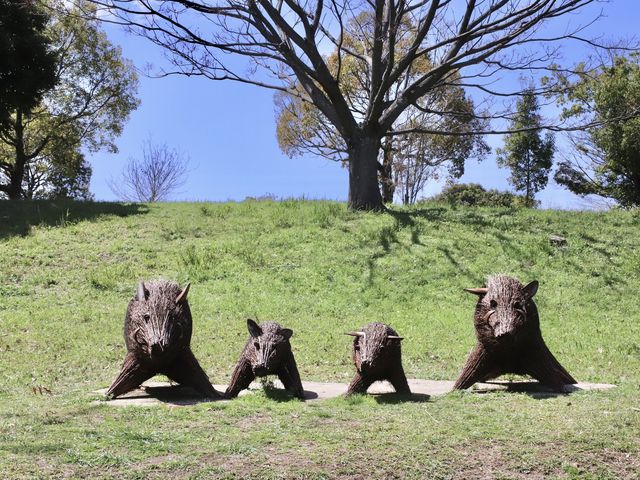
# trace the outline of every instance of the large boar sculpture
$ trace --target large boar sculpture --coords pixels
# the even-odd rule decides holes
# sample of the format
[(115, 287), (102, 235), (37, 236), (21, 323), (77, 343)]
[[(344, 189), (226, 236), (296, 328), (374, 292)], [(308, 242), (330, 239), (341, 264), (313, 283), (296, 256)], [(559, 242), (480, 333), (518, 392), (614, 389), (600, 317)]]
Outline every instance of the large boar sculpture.
[(187, 299), (189, 284), (182, 290), (177, 283), (162, 280), (146, 283), (140, 282), (135, 297), (129, 302), (125, 318), (124, 335), (127, 353), (123, 366), (119, 374), (107, 391), (107, 395), (113, 398), (120, 396), (138, 387), (146, 380), (157, 374), (163, 374), (178, 383), (193, 388), (204, 396), (213, 398), (221, 396), (214, 388), (193, 354), (190, 347), (192, 332), (192, 318)]
[(486, 381), (508, 373), (528, 375), (536, 379), (542, 384), (556, 391), (563, 391), (565, 385), (577, 382), (555, 358), (546, 345), (541, 334), (538, 312), (533, 298), (538, 288), (538, 282), (534, 281), (526, 285), (513, 278), (501, 274), (489, 278), (485, 287), (468, 289), (465, 290), (478, 296), (474, 317), (476, 336), (478, 341), (453, 388), (464, 389), (471, 387), (474, 383)]

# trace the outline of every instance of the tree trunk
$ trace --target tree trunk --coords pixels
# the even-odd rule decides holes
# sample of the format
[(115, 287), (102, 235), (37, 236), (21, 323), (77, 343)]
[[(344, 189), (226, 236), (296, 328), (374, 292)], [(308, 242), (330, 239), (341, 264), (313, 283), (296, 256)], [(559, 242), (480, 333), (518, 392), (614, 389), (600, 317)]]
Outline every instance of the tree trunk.
[(22, 184), (25, 172), (25, 167), (27, 159), (27, 156), (25, 152), (23, 116), (22, 112), (19, 108), (16, 112), (16, 117), (14, 126), (15, 136), (15, 162), (9, 176), (9, 184), (6, 190), (9, 199), (20, 199), (22, 196)]
[(526, 166), (527, 164), (526, 173), (526, 207), (530, 209), (533, 205), (531, 190), (531, 178), (530, 180), (531, 172), (531, 167), (530, 154), (527, 150), (526, 155)]
[(393, 144), (391, 138), (386, 138), (383, 148), (383, 157), (382, 168), (380, 174), (380, 183), (383, 203), (392, 203), (396, 187), (393, 178)]
[(349, 151), (349, 207), (354, 210), (383, 210), (384, 206), (378, 182), (378, 167), (377, 159), (380, 148), (380, 139), (373, 136), (363, 136), (354, 140)]

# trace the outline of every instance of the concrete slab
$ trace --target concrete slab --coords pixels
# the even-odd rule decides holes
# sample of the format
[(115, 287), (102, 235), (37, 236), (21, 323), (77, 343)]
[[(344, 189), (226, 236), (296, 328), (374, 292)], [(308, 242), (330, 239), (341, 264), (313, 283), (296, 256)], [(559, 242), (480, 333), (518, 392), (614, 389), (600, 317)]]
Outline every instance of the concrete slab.
[[(147, 381), (138, 389), (116, 399), (108, 401), (99, 400), (92, 403), (119, 407), (134, 406), (155, 406), (164, 404), (173, 407), (193, 405), (214, 400), (204, 399), (190, 388), (166, 382)], [(498, 391), (504, 391), (523, 392), (537, 398), (543, 398), (562, 395), (554, 392), (534, 381), (520, 381), (516, 382), (500, 381), (495, 381), (475, 385), (468, 391), (483, 394)], [(403, 397), (403, 401), (426, 401), (432, 396), (444, 395), (452, 390), (454, 382), (450, 381), (427, 380), (421, 379), (408, 379), (412, 394), (410, 398)], [(345, 394), (347, 390), (347, 384), (340, 383), (304, 381), (305, 401), (323, 400), (337, 397)], [(368, 393), (377, 397), (382, 401), (397, 398), (391, 385), (386, 382), (377, 382), (369, 388)], [(580, 391), (608, 390), (616, 386), (611, 384), (579, 383), (575, 385), (567, 385), (564, 394)], [(249, 389), (241, 392), (241, 396), (251, 394), (264, 386), (259, 382), (253, 382)], [(276, 389), (283, 389), (282, 384), (276, 379), (273, 384)], [(226, 389), (226, 385), (213, 385), (221, 393)], [(104, 396), (107, 388), (94, 392)]]

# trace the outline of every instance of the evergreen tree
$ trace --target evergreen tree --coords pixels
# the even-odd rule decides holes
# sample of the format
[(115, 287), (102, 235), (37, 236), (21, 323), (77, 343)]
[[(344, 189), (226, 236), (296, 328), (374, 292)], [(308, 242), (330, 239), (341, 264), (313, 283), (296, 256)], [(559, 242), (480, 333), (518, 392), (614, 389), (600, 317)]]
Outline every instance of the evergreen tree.
[(555, 143), (554, 136), (549, 132), (543, 139), (540, 133), (541, 121), (538, 101), (532, 88), (528, 88), (517, 104), (517, 111), (510, 123), (509, 129), (514, 132), (505, 136), (504, 148), (497, 150), (497, 162), (499, 166), (511, 169), (510, 182), (518, 192), (524, 193), (526, 206), (531, 207), (535, 205), (535, 194), (546, 187), (553, 162), (553, 157), (555, 150)]

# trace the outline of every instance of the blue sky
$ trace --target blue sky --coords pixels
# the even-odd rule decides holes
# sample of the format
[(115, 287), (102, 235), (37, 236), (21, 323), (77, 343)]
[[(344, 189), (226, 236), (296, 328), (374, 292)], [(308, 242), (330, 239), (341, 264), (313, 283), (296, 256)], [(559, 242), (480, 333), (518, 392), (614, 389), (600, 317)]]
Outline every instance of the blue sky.
[[(181, 151), (190, 157), (191, 169), (186, 184), (170, 199), (209, 201), (241, 200), (248, 196), (257, 197), (268, 194), (284, 197), (297, 197), (346, 200), (348, 191), (346, 170), (338, 164), (315, 157), (289, 158), (280, 152), (275, 136), (275, 121), (272, 91), (230, 81), (216, 82), (200, 78), (175, 76), (164, 78), (150, 78), (140, 75), (139, 97), (142, 104), (131, 116), (118, 143), (118, 154), (100, 152), (88, 156), (94, 170), (90, 189), (98, 200), (112, 200), (116, 198), (107, 185), (107, 180), (118, 175), (129, 157), (139, 156), (144, 140), (148, 138)], [(586, 22), (602, 9), (605, 17), (590, 29), (591, 34), (613, 38), (634, 36), (640, 17), (640, 0), (613, 0), (609, 3), (600, 3), (558, 22), (554, 28), (563, 29), (566, 25)], [(105, 28), (112, 43), (120, 45), (125, 56), (141, 69), (148, 63), (162, 64), (162, 50), (144, 39), (124, 33), (119, 27), (110, 25)], [(483, 163), (469, 161), (460, 182), (477, 182), (488, 188), (510, 189), (507, 170), (498, 168), (495, 163), (495, 153), (491, 153)], [(551, 182), (538, 196), (543, 208), (586, 208), (589, 203)], [(567, 63), (580, 59), (582, 53), (576, 48), (567, 46), (563, 52)], [(500, 135), (486, 138), (493, 148), (503, 145)], [(426, 195), (438, 192), (441, 185), (433, 184), (427, 187)]]

